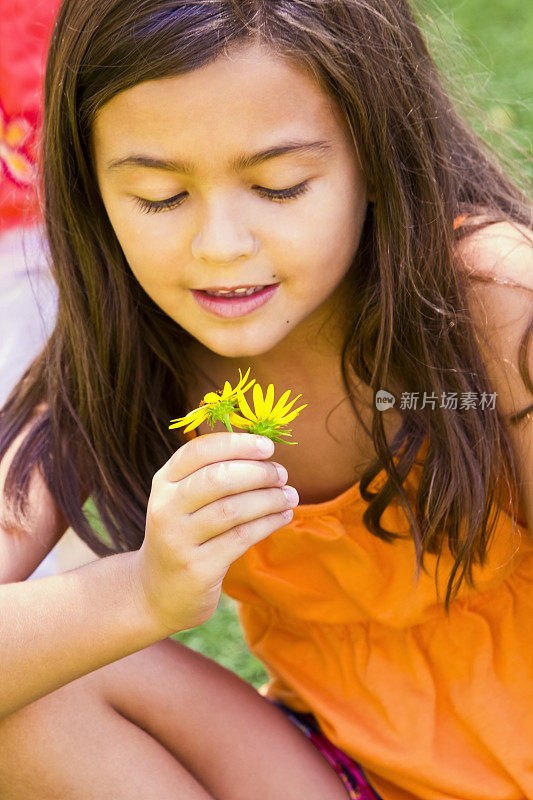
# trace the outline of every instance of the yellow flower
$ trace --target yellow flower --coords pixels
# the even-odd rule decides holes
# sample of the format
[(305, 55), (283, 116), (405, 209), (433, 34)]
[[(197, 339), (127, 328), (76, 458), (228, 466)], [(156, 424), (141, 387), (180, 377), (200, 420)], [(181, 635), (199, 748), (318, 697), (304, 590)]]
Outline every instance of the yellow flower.
[(280, 437), (291, 436), (290, 429), (284, 430), (281, 429), (294, 419), (308, 404), (301, 405), (296, 409), (291, 411), (292, 407), (301, 394), (297, 395), (291, 402), (287, 403), (292, 390), (287, 390), (274, 406), (274, 398), (275, 392), (273, 384), (269, 384), (265, 397), (260, 385), (256, 383), (253, 390), (253, 398), (255, 413), (250, 407), (242, 391), (237, 391), (239, 406), (244, 418), (234, 414), (233, 423), (237, 426), (243, 428), (252, 433), (265, 436), (276, 442), (284, 442), (288, 444), (298, 444), (287, 442)]
[(234, 389), (227, 380), (221, 393), (209, 392), (204, 396), (201, 405), (183, 417), (172, 420), (169, 429), (177, 428), (185, 426), (184, 434), (191, 431), (207, 420), (212, 428), (217, 420), (223, 422), (230, 432), (232, 430), (231, 423), (237, 415), (234, 414), (238, 393), (245, 393), (255, 382), (255, 378), (246, 384), (250, 371), (249, 367), (244, 377), (239, 369), (240, 380)]

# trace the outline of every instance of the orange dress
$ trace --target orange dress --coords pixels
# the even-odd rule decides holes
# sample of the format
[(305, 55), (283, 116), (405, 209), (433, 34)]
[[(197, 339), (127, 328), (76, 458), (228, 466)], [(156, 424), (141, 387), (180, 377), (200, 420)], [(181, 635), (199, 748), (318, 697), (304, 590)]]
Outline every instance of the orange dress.
[[(356, 484), (338, 497), (322, 503), (297, 506), (292, 522), (252, 547), (229, 567), (222, 589), (237, 601), (238, 613), (249, 649), (264, 665), (270, 678), (262, 693), (298, 711), (313, 713), (326, 737), (364, 767), (369, 781), (386, 800), (458, 800), (515, 800), (533, 797), (533, 543), (518, 503), (519, 524), (512, 527), (510, 514), (502, 512), (485, 567), (474, 569), (475, 590), (463, 584), (446, 617), (442, 602), (453, 558), (444, 550), (435, 589), (436, 556), (427, 556), (425, 572), (415, 581), (415, 553), (406, 516), (397, 498), (383, 513), (382, 526), (407, 536), (389, 544), (369, 533), (361, 520), (366, 505)], [(422, 464), (418, 458), (403, 485), (413, 505)], [(386, 478), (382, 471), (369, 486), (376, 489)]]

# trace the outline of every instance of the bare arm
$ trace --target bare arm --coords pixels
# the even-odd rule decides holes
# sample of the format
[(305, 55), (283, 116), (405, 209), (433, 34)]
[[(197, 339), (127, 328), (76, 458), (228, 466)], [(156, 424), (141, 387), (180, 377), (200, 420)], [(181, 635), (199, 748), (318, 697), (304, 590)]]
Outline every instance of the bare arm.
[[(130, 566), (133, 553), (114, 555), (63, 574), (30, 581), (25, 580), (65, 532), (67, 525), (40, 475), (35, 471), (30, 481), (29, 504), (31, 511), (31, 522), (27, 531), (0, 527), (0, 719), (67, 683), (100, 667), (145, 647), (167, 635), (156, 623), (133, 590)], [(28, 428), (25, 428), (13, 443), (0, 465), (0, 490), (6, 477), (8, 467)], [(0, 511), (3, 511), (3, 500), (0, 494)]]
[(65, 684), (165, 637), (166, 633), (136, 598), (132, 586), (130, 566), (133, 553), (123, 553), (98, 560), (74, 570), (46, 578), (0, 586), (0, 719)]
[(167, 633), (158, 627), (155, 620), (136, 598), (132, 586), (130, 565), (134, 552), (107, 557), (62, 574), (30, 581), (0, 585), (0, 719), (67, 683), (92, 671), (143, 648), (165, 637)]

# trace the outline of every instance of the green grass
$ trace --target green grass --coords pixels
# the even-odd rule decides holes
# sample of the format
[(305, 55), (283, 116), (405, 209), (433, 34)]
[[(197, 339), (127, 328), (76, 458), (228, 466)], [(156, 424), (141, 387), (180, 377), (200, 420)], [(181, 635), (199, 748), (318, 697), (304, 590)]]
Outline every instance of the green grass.
[[(455, 86), (464, 87), (466, 102), (463, 111), (475, 127), (497, 150), (507, 152), (517, 163), (517, 174), (531, 174), (531, 165), (527, 163), (525, 154), (516, 153), (508, 143), (500, 141), (498, 129), (509, 136), (525, 151), (531, 154), (531, 133), (533, 129), (533, 108), (531, 100), (533, 81), (533, 15), (527, 0), (440, 0), (438, 4), (427, 1), (423, 7), (419, 4), (430, 48), (443, 72), (445, 82), (455, 96)], [(211, 619), (197, 628), (178, 634), (174, 638), (223, 664), (258, 688), (267, 678), (261, 663), (250, 654), (242, 637), (233, 599), (222, 596), (218, 609)], [(484, 118), (475, 109), (481, 107)]]
[(425, 0), (417, 4), (430, 49), (442, 72), (445, 84), (453, 97), (463, 96), (458, 107), (474, 128), (496, 151), (514, 163), (514, 176), (527, 189), (526, 182), (533, 180), (532, 148), (533, 118), (533, 15), (530, 4), (521, 0)]

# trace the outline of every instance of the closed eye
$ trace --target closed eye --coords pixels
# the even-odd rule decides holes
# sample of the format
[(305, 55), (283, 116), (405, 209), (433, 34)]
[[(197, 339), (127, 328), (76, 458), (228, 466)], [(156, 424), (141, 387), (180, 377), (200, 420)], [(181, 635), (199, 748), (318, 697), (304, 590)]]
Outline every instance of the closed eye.
[(274, 201), (282, 202), (286, 200), (292, 199), (303, 194), (308, 191), (309, 187), (307, 180), (295, 186), (280, 190), (273, 190), (258, 186), (254, 186), (259, 195)]
[(135, 203), (143, 213), (156, 213), (160, 211), (173, 209), (180, 205), (182, 201), (185, 197), (187, 193), (180, 193), (170, 198), (159, 201), (152, 201), (139, 197), (135, 197)]
[[(309, 188), (308, 182), (305, 181), (294, 186), (279, 190), (275, 190), (255, 185), (252, 187), (260, 196), (275, 202), (284, 202), (288, 200), (293, 199), (307, 192)], [(180, 205), (188, 193), (184, 192), (167, 199), (159, 201), (151, 201), (137, 196), (134, 201), (143, 213), (156, 213), (160, 211), (173, 209)]]

